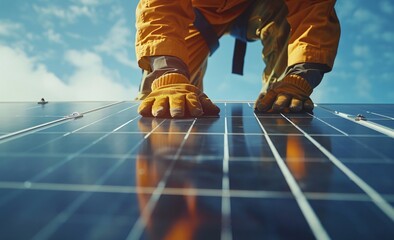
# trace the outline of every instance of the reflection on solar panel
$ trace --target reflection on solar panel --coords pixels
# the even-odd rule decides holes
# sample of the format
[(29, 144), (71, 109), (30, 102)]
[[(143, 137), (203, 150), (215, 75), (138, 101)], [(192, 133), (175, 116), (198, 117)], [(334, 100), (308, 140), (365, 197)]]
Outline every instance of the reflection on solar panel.
[(315, 239), (394, 239), (394, 132), (394, 105), (318, 105), (313, 114), (274, 114), (254, 115), (251, 103), (218, 103), (222, 112), (219, 118), (177, 119), (142, 118), (136, 114), (137, 102), (76, 102), (72, 103), (0, 103), (0, 239)]

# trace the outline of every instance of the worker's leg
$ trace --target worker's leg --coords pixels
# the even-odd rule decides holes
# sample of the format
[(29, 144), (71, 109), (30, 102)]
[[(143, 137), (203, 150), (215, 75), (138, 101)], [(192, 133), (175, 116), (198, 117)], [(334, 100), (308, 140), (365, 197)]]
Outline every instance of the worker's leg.
[(204, 39), (198, 30), (194, 26), (190, 26), (189, 30), (189, 34), (186, 39), (186, 43), (189, 50), (189, 60), (188, 67), (190, 75), (190, 82), (201, 90), (203, 91), (203, 78), (205, 74), (207, 66), (209, 53), (209, 49)]
[(290, 28), (286, 18), (288, 10), (286, 5), (283, 0), (263, 0), (259, 1), (256, 1), (248, 23), (248, 39), (260, 39), (263, 45), (262, 57), (264, 61), (265, 65), (263, 76), (263, 86), (262, 93), (264, 94), (271, 84), (281, 79), (281, 75), (285, 72), (287, 65), (287, 45)]

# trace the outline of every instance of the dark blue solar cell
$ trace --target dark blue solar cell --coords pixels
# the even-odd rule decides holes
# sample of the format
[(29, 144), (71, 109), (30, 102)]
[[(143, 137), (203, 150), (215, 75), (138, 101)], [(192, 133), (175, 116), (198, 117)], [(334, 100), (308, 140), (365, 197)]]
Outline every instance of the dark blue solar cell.
[(55, 140), (63, 138), (63, 135), (58, 133), (54, 134), (43, 134), (37, 133), (35, 134), (30, 134), (22, 137), (11, 139), (7, 139), (0, 144), (0, 153), (29, 153), (35, 150), (33, 149), (42, 148), (38, 151), (46, 154), (51, 153), (41, 150), (46, 146)]
[(279, 167), (276, 162), (250, 161), (249, 162), (243, 161), (231, 161), (229, 165), (229, 177), (230, 185), (231, 189), (238, 190), (263, 191), (269, 191), (286, 192), (290, 191), (288, 186)]
[[(320, 224), (332, 239), (393, 239), (394, 224), (389, 217), (391, 213), (377, 205), (394, 206), (393, 187), (394, 138), (338, 115), (334, 111), (352, 115), (362, 114), (370, 121), (389, 127), (393, 126), (393, 105), (318, 105), (312, 114), (254, 114), (252, 103), (219, 103), (221, 116), (179, 119), (147, 118), (139, 116), (136, 111), (139, 101), (106, 106), (110, 102), (74, 102), (50, 103), (43, 106), (32, 103), (0, 103), (0, 223), (0, 239), (30, 239), (34, 237), (56, 239), (125, 239), (132, 236), (142, 239), (186, 239), (225, 239), (228, 235), (235, 239), (316, 239), (312, 229)], [(9, 137), (4, 134), (60, 118), (73, 112), (85, 112), (83, 117)], [(371, 191), (363, 192), (370, 187), (377, 196), (371, 195)], [(307, 221), (314, 213), (318, 219)], [(372, 200), (377, 198), (381, 201), (375, 204)]]
[(231, 215), (232, 231), (234, 239), (314, 239), (313, 234), (298, 206), (294, 199), (262, 198), (239, 198), (233, 197), (231, 200)]
[(363, 194), (362, 190), (347, 176), (341, 171), (331, 162), (313, 162), (303, 161), (303, 159), (295, 159), (290, 161), (286, 161), (286, 164), (289, 169), (300, 187), (302, 191), (307, 192), (330, 193), (356, 193)]
[(327, 201), (324, 200), (320, 201), (310, 201), (312, 206), (324, 227), (325, 227), (329, 235), (333, 239), (393, 239), (394, 233), (393, 222), (379, 209), (372, 202), (356, 201)]
[(222, 228), (222, 218), (221, 197), (206, 197), (190, 195), (162, 195), (157, 202), (148, 221), (149, 225), (145, 228), (144, 239), (176, 239), (180, 237), (187, 239), (220, 239)]
[[(218, 190), (222, 189), (223, 169), (223, 163), (221, 159), (219, 160), (197, 161), (186, 160), (182, 160), (176, 161), (171, 170), (171, 174), (168, 178), (166, 185), (166, 187), (170, 188), (193, 189), (214, 189)], [(170, 161), (162, 161), (165, 159), (161, 159), (164, 167), (160, 167), (164, 170), (166, 165), (170, 165)], [(160, 161), (156, 164), (159, 165)], [(163, 173), (159, 175), (164, 175)]]
[(228, 120), (228, 127), (229, 125), (228, 131), (229, 133), (238, 134), (259, 134), (259, 133), (263, 134), (263, 129), (262, 131), (261, 127), (256, 120), (254, 116), (246, 117), (236, 116), (238, 117), (231, 117), (227, 118)]
[(130, 231), (140, 216), (140, 214), (143, 210), (143, 204), (137, 200), (141, 197), (136, 194), (102, 193), (91, 193), (86, 199), (59, 227), (50, 237), (54, 239), (126, 239)]
[(350, 163), (346, 163), (346, 166), (372, 187), (380, 194), (394, 194), (394, 166), (393, 162), (367, 163), (362, 163), (358, 164), (355, 162)]
[[(12, 199), (12, 200), (0, 205), (0, 231), (0, 235), (2, 239), (30, 239), (49, 223), (61, 212), (81, 195), (81, 192), (61, 191), (51, 190), (47, 191), (27, 190), (18, 190), (22, 192)], [(0, 190), (2, 196), (12, 195), (12, 192), (8, 190)]]
[(58, 156), (49, 156), (51, 155), (43, 156), (25, 155), (23, 156), (7, 156), (1, 157), (0, 164), (0, 181), (9, 182), (21, 182), (28, 181), (38, 175), (51, 169), (51, 167), (56, 165), (66, 157)]

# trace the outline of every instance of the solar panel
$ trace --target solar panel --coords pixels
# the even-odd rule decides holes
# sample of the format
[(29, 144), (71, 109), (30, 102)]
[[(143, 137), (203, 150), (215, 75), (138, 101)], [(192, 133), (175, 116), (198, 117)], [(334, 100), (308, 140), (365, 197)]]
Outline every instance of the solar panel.
[(26, 103), (0, 103), (0, 239), (7, 239), (394, 239), (394, 135), (394, 104), (378, 105), (322, 104), (315, 107), (314, 114), (254, 114), (252, 102), (217, 102), (221, 110), (220, 117), (181, 119), (142, 118), (135, 112), (139, 102), (49, 102), (48, 104)]

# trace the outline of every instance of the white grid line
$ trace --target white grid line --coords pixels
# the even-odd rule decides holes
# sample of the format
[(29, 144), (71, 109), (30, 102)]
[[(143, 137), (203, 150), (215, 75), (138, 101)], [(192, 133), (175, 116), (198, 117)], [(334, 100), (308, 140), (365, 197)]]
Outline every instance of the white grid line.
[[(63, 136), (66, 136), (79, 131), (88, 127), (104, 120), (120, 113), (127, 110), (132, 108), (138, 105), (136, 103), (135, 105), (128, 107), (112, 114), (108, 115), (104, 117), (94, 121), (86, 125), (74, 130), (70, 132), (65, 133)], [(129, 121), (124, 124), (120, 125), (123, 126), (130, 122), (131, 121)]]
[(224, 145), (223, 167), (222, 190), (222, 203), (221, 201), (222, 207), (221, 209), (222, 213), (222, 223), (221, 236), (221, 240), (232, 240), (231, 225), (231, 206), (230, 193), (229, 188), (230, 190), (229, 173), (229, 153), (228, 134), (227, 111), (227, 104), (225, 103), (225, 112), (224, 141)]
[[(36, 235), (32, 238), (36, 240), (49, 239), (52, 235), (64, 222), (68, 220), (77, 209), (91, 196), (93, 192), (85, 192), (74, 201), (65, 209), (61, 212), (36, 234)], [(126, 158), (119, 161), (114, 165), (103, 175), (97, 180), (96, 184), (101, 185), (119, 166), (123, 163)], [(128, 152), (130, 153), (135, 150), (144, 142), (145, 138), (143, 138)], [(154, 128), (149, 134), (149, 135), (157, 129), (165, 120), (164, 120)], [(25, 184), (29, 185), (31, 183), (27, 182)]]
[[(78, 132), (78, 131), (83, 129), (94, 124), (110, 117), (120, 113), (120, 112), (124, 112), (122, 111), (127, 110), (136, 106), (137, 105), (133, 105), (133, 106), (126, 108), (113, 114), (107, 116), (103, 118), (97, 120), (93, 122), (79, 128), (70, 132), (68, 132), (60, 136), (42, 144), (36, 146), (26, 151), (29, 152), (44, 146), (48, 144), (56, 141), (74, 133)], [(128, 123), (141, 116), (137, 116), (137, 117), (126, 123)], [(105, 134), (109, 134), (112, 132), (105, 132)]]
[[(55, 126), (59, 125), (74, 119), (73, 117), (66, 116), (59, 119), (48, 122), (34, 126), (27, 128), (14, 132), (13, 132), (0, 136), (0, 144), (4, 143), (17, 138), (20, 137), (39, 131)], [(123, 102), (124, 101), (119, 101), (121, 102), (117, 102), (100, 107), (85, 112), (82, 114), (86, 114), (91, 112), (100, 110)]]
[(3, 143), (7, 142), (21, 136), (24, 136), (30, 133), (32, 133), (51, 127), (61, 124), (66, 123), (64, 122), (72, 120), (71, 118), (67, 117), (63, 117), (63, 118), (55, 120), (41, 124), (31, 127), (27, 128), (14, 132), (10, 133), (0, 136), (0, 144)]
[[(186, 189), (164, 188), (165, 184), (164, 177), (163, 178), (156, 188), (147, 188), (143, 189), (150, 193), (156, 191), (154, 199), (152, 195), (152, 201), (156, 200), (151, 210), (153, 210), (157, 201), (161, 195), (166, 194), (182, 195), (187, 194), (191, 195), (214, 196), (222, 196), (222, 219), (224, 215), (224, 208), (231, 209), (230, 200), (230, 195), (233, 197), (256, 197), (263, 196), (274, 197), (276, 196), (285, 197), (284, 193), (272, 193), (260, 191), (245, 191), (231, 190), (229, 185), (228, 170), (228, 163), (229, 159), (228, 148), (228, 136), (232, 134), (237, 136), (237, 133), (227, 133), (227, 116), (225, 116), (224, 150), (223, 163), (223, 168), (222, 191), (213, 189)], [(79, 189), (79, 191), (96, 192), (104, 191), (120, 193), (126, 192), (129, 193), (134, 191), (133, 187), (109, 186), (109, 187), (101, 185), (87, 185), (87, 189), (78, 184), (63, 184), (41, 183), (33, 183), (27, 182), (23, 183), (9, 184), (6, 182), (0, 182), (0, 188), (25, 189), (36, 190), (34, 189), (48, 190), (73, 191)], [(376, 203), (376, 199), (368, 197), (364, 194), (320, 193), (315, 193), (303, 192), (305, 199), (322, 200), (355, 201), (367, 201)], [(283, 115), (281, 115), (285, 118), (298, 129), (303, 133), (297, 136), (306, 136), (307, 135), (314, 140), (312, 136), (316, 136), (319, 134), (308, 134), (302, 130)], [(69, 206), (70, 212), (75, 211), (84, 200), (80, 203), (77, 201)], [(270, 148), (273, 152), (271, 145), (274, 147), (277, 154), (274, 161), (278, 161), (277, 156), (283, 161), (271, 140)], [(282, 135), (287, 136), (291, 134), (267, 134), (267, 132), (263, 130), (266, 139), (273, 135)], [(191, 127), (184, 138), (184, 142), (188, 138), (189, 134), (211, 134), (209, 133), (190, 133)], [(393, 195), (381, 195), (388, 201), (393, 201)], [(171, 173), (169, 168), (164, 176), (169, 177)], [(179, 158), (181, 148), (179, 148), (175, 160)], [(331, 125), (314, 116), (316, 118), (329, 126), (336, 128)], [(228, 204), (223, 204), (224, 198), (228, 198)], [(257, 120), (261, 127), (263, 127), (256, 115), (253, 116)], [(108, 133), (109, 134), (119, 130), (121, 126)], [(148, 132), (144, 139), (148, 138), (152, 132)], [(221, 135), (224, 133), (218, 132), (212, 134)], [(222, 226), (222, 239), (229, 239), (227, 238), (223, 238), (223, 224)], [(125, 155), (124, 158), (130, 158), (131, 155)], [(225, 179), (225, 172), (227, 172), (227, 182)], [(231, 221), (229, 227), (231, 238)], [(255, 134), (239, 134), (242, 135), (257, 135)], [(330, 134), (326, 134), (323, 136), (334, 136)], [(227, 164), (225, 163), (226, 157), (226, 151), (227, 153)], [(225, 189), (228, 189), (228, 194), (225, 193)], [(353, 136), (363, 136), (365, 135), (350, 135)], [(129, 121), (130, 122), (139, 117), (139, 116)], [(61, 215), (62, 219), (67, 215)], [(168, 134), (168, 132), (163, 132), (163, 134)], [(60, 187), (60, 189), (55, 189), (56, 187)], [(177, 134), (185, 134), (181, 132)], [(370, 135), (366, 135), (364, 136), (370, 137)], [(285, 196), (289, 197), (289, 193)], [(340, 130), (341, 133), (346, 133)], [(137, 132), (136, 133), (141, 134), (141, 132)], [(307, 138), (314, 144), (308, 137)], [(286, 165), (283, 166), (287, 169)]]
[(127, 125), (128, 124), (132, 122), (141, 116), (136, 116), (136, 117), (132, 119), (121, 125), (113, 130), (112, 131), (112, 132), (116, 132), (120, 129)]
[(320, 118), (313, 115), (314, 114), (307, 113), (307, 114), (316, 119), (322, 122), (332, 128), (339, 132), (345, 136), (349, 136), (349, 134), (343, 131), (328, 123)]
[(179, 158), (180, 154), (197, 119), (195, 118), (188, 130), (179, 147), (175, 155), (171, 164), (167, 169), (163, 177), (158, 184), (158, 185), (153, 192), (147, 204), (141, 213), (136, 222), (128, 234), (126, 239), (129, 240), (139, 239), (143, 233), (144, 230), (147, 224), (148, 219), (143, 218), (146, 217), (150, 217), (160, 197), (165, 189), (165, 185), (167, 180), (171, 173), (173, 167), (175, 163)]
[(381, 133), (386, 135), (392, 138), (394, 138), (394, 131), (390, 128), (386, 127), (376, 123), (363, 120), (360, 120), (358, 121), (350, 117), (348, 114), (336, 111), (335, 114), (341, 117), (350, 121), (358, 124), (363, 126)]
[(349, 114), (337, 111), (332, 110), (324, 107), (320, 107), (324, 110), (334, 114), (342, 118), (357, 124), (368, 128), (375, 131), (386, 135), (392, 138), (394, 138), (394, 130), (388, 127), (381, 125), (377, 123), (368, 121), (363, 119), (357, 120), (356, 117)]
[(394, 120), (394, 118), (389, 116), (377, 113), (370, 111), (366, 111), (367, 113), (382, 117), (392, 120)]
[(270, 138), (264, 127), (259, 120), (255, 113), (255, 117), (259, 124), (265, 134), (265, 138), (272, 152), (281, 171), (285, 178), (285, 179), (289, 186), (291, 191), (294, 196), (297, 203), (299, 207), (311, 229), (315, 237), (319, 240), (323, 240), (330, 239), (328, 234), (322, 225), (316, 214), (310, 205), (308, 201), (295, 180), (290, 171), (287, 167), (279, 153)]
[[(347, 136), (352, 137), (361, 137), (372, 138), (387, 137), (387, 136), (380, 134), (375, 135), (367, 134), (350, 134)], [(303, 134), (299, 133), (288, 133), (290, 134), (282, 133), (267, 133), (271, 136), (303, 136)], [(229, 132), (228, 135), (254, 136), (262, 136), (265, 134), (263, 133), (233, 133)], [(191, 135), (223, 135), (223, 133), (217, 132), (192, 132)], [(119, 131), (118, 129), (117, 133), (120, 134), (146, 134), (149, 132), (140, 131), (142, 132), (134, 131)], [(341, 137), (346, 135), (340, 134), (324, 134), (312, 133), (309, 135), (314, 136), (329, 136), (329, 137), (333, 136), (333, 137), (337, 136)], [(87, 134), (85, 135), (94, 134), (104, 134), (109, 132), (111, 131), (93, 131), (91, 132), (80, 132), (77, 134)], [(36, 134), (44, 135), (65, 134), (65, 132), (39, 132)], [(186, 133), (184, 132), (171, 132), (172, 135), (178, 135), (176, 134), (182, 135)], [(168, 132), (162, 132), (158, 131), (154, 133), (157, 134), (168, 134)]]
[[(394, 161), (386, 158), (374, 158), (362, 159), (348, 158), (342, 158), (342, 162), (365, 164), (372, 164), (376, 163), (381, 164), (394, 164)], [(126, 155), (126, 153), (122, 154), (99, 154), (90, 153), (86, 154), (81, 154), (80, 157), (86, 158), (107, 159), (109, 160), (122, 158), (126, 156), (129, 159), (133, 159), (141, 155), (137, 154)], [(53, 153), (44, 154), (42, 153), (33, 153), (29, 154), (23, 153), (9, 153), (5, 154), (0, 154), (0, 156), (15, 157), (34, 157), (41, 158), (45, 157), (62, 158), (66, 157), (70, 154), (66, 153), (59, 154)], [(218, 161), (221, 159), (214, 155), (204, 155), (202, 160), (201, 154), (200, 156), (192, 155), (182, 155), (183, 158), (188, 160), (197, 158), (201, 161)], [(257, 155), (253, 156), (234, 156), (230, 157), (229, 161), (262, 161), (261, 156)], [(323, 160), (318, 157), (313, 158), (308, 158), (305, 162), (324, 162), (330, 160)], [(263, 160), (266, 161), (275, 161), (274, 157), (268, 157)], [(313, 137), (315, 135), (309, 135)], [(289, 161), (293, 161), (290, 158)]]
[[(382, 154), (369, 146), (366, 144), (360, 141), (359, 139), (353, 137), (359, 137), (361, 136), (359, 135), (350, 135), (354, 138), (351, 139), (361, 145), (366, 149), (367, 149), (372, 152), (379, 156), (382, 159), (384, 159), (384, 162), (390, 162), (390, 159), (386, 159), (388, 158)], [(320, 121), (321, 121), (331, 127), (342, 133), (346, 136), (348, 137), (351, 136), (341, 130), (324, 121), (317, 117), (309, 113), (307, 113), (311, 116), (312, 116)], [(317, 136), (319, 135), (308, 134), (311, 136)], [(331, 114), (335, 115), (334, 113), (330, 112)], [(328, 135), (324, 135), (322, 136), (326, 136)], [(361, 137), (363, 137), (362, 134)]]
[[(35, 191), (46, 191), (79, 192), (107, 193), (122, 194), (127, 194), (131, 193), (138, 194), (152, 194), (156, 188), (154, 187), (137, 187), (133, 186), (111, 185), (76, 184), (41, 182), (29, 183), (31, 182), (14, 182), (0, 181), (0, 189), (11, 189), (18, 190), (16, 189)], [(314, 200), (354, 201), (372, 202), (371, 198), (366, 194), (354, 193), (336, 193), (314, 192), (304, 192), (307, 199)], [(229, 193), (231, 197), (248, 198), (267, 198), (286, 199), (293, 198), (293, 194), (286, 192), (269, 191), (259, 190), (240, 190), (230, 189)], [(163, 190), (162, 195), (200, 196), (215, 197), (222, 197), (223, 193), (218, 189), (194, 188), (196, 189), (184, 188), (169, 188), (167, 187)], [(385, 194), (384, 197), (388, 201), (394, 202), (394, 194)]]
[(318, 142), (313, 138), (305, 132), (289, 119), (282, 114), (285, 119), (294, 125), (297, 129), (303, 133), (306, 138), (318, 148), (324, 154), (347, 176), (358, 186), (369, 196), (376, 205), (378, 207), (394, 222), (394, 210), (388, 202), (377, 192), (371, 187), (363, 180), (347, 167), (338, 159)]

